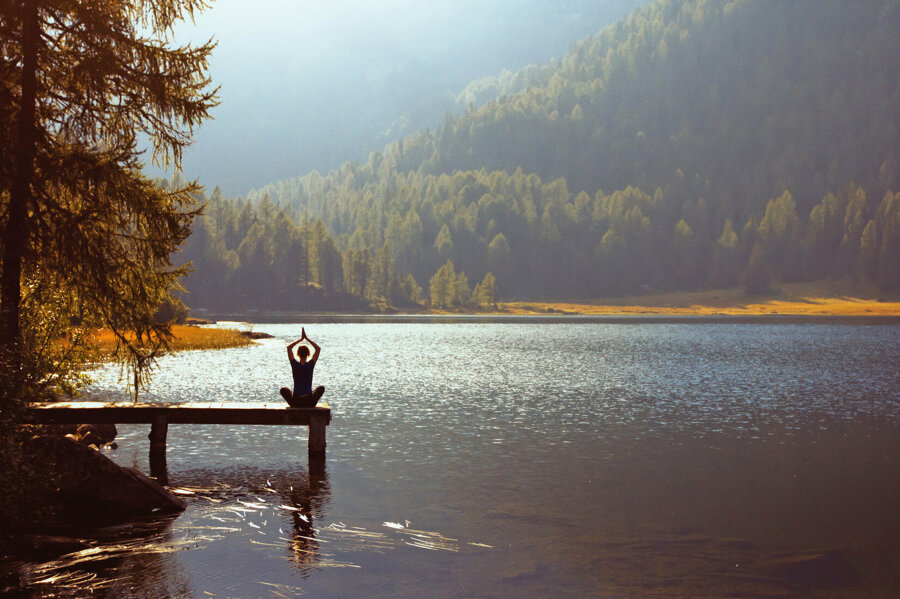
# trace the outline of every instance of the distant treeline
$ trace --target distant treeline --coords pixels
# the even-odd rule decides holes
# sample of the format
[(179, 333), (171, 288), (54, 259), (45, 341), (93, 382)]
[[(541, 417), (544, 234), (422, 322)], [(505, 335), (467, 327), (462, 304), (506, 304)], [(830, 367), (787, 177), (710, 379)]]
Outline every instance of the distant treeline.
[(194, 220), (194, 231), (183, 250), (182, 259), (191, 261), (194, 271), (184, 282), (187, 293), (183, 298), (190, 307), (222, 311), (255, 309), (276, 310), (366, 310), (371, 308), (414, 307), (426, 302), (438, 307), (489, 306), (496, 302), (494, 277), (488, 273), (473, 289), (464, 273), (458, 272), (449, 260), (426, 280), (428, 287), (424, 292), (411, 273), (397, 266), (394, 252), (384, 243), (375, 252), (358, 245), (349, 248), (344, 237), (340, 249), (321, 219), (312, 220), (289, 209), (278, 208), (266, 198), (257, 204), (224, 199), (217, 187), (206, 203), (206, 211)]
[[(439, 130), (421, 132), (371, 155), (365, 164), (350, 163), (325, 176), (315, 173), (267, 186), (234, 203), (214, 197), (195, 235), (211, 235), (218, 272), (234, 283), (225, 289), (248, 288), (247, 306), (266, 308), (278, 295), (243, 277), (262, 272), (249, 256), (280, 218), (291, 226), (297, 240), (289, 256), (310, 255), (307, 268), (333, 270), (316, 276), (294, 271), (282, 249), (269, 252), (269, 272), (282, 272), (286, 297), (302, 297), (308, 280), (332, 291), (393, 303), (431, 297), (436, 304), (461, 303), (473, 282), (491, 283), (492, 293), (479, 289), (478, 302), (490, 297), (570, 298), (655, 290), (745, 285), (750, 292), (764, 289), (771, 280), (793, 281), (848, 276), (869, 280), (888, 290), (900, 289), (900, 197), (897, 193), (900, 86), (900, 4), (893, 0), (793, 0), (661, 0), (579, 44), (562, 61), (475, 86), (471, 98), (497, 93), (497, 99), (447, 119)], [(217, 210), (236, 212), (241, 227), (229, 238), (207, 223)], [(204, 305), (208, 262), (197, 258), (190, 305)], [(234, 292), (210, 295), (220, 301), (238, 301)], [(449, 293), (442, 279), (455, 279), (459, 294)]]
[(321, 179), (313, 195), (327, 206), (327, 221), (274, 205), (267, 197), (258, 203), (226, 200), (214, 191), (203, 216), (197, 219), (185, 252), (197, 270), (187, 281), (189, 306), (216, 309), (359, 309), (371, 302), (404, 307), (424, 300), (440, 306), (494, 303), (498, 294), (504, 298), (588, 297), (647, 290), (742, 286), (755, 293), (764, 290), (771, 280), (794, 281), (850, 276), (872, 281), (889, 290), (900, 286), (900, 193), (885, 192), (881, 197), (851, 184), (827, 194), (808, 213), (800, 213), (789, 190), (770, 200), (763, 211), (742, 223), (720, 220), (712, 204), (704, 198), (684, 204), (670, 202), (661, 189), (649, 194), (633, 187), (607, 194), (570, 193), (563, 180), (546, 183), (520, 170), (514, 173), (459, 172), (452, 176), (395, 175), (381, 185), (358, 190), (332, 179)]

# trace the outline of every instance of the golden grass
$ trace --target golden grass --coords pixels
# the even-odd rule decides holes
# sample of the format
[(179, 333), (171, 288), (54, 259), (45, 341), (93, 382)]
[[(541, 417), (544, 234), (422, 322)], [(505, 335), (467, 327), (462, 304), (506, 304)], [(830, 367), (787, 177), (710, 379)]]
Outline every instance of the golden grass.
[[(208, 349), (221, 349), (251, 345), (252, 341), (234, 329), (222, 329), (183, 325), (172, 325), (173, 338), (170, 343), (171, 351), (178, 351)], [(98, 344), (100, 354), (110, 355), (114, 350), (116, 345), (116, 340), (112, 332), (106, 329), (102, 329), (96, 332), (94, 339)]]
[(513, 314), (543, 314), (552, 313), (598, 315), (693, 315), (700, 316), (723, 315), (742, 315), (859, 316), (900, 316), (900, 297), (880, 297), (874, 290), (857, 288), (847, 283), (833, 283), (782, 284), (769, 295), (749, 296), (739, 289), (701, 291), (697, 292), (678, 292), (602, 299), (582, 302), (559, 301), (541, 302), (505, 302), (498, 305), (501, 312)]

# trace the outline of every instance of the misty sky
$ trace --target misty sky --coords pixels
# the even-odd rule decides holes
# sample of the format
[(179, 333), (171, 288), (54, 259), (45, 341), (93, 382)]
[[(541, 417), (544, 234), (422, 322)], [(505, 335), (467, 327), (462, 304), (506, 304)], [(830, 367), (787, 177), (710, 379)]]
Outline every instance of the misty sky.
[(370, 151), (420, 128), (439, 126), (446, 112), (458, 110), (452, 99), (473, 79), (563, 56), (572, 43), (625, 16), (648, 0), (430, 0), (426, 2), (409, 0), (300, 0), (218, 0), (195, 24), (180, 28), (179, 41), (203, 41), (213, 36), (219, 41), (209, 69), (216, 85), (221, 85), (221, 105), (212, 112), (214, 120), (203, 125), (184, 159), (184, 174), (211, 188), (219, 184), (227, 196), (242, 195), (254, 187), (317, 169), (324, 172), (350, 160), (365, 161)]

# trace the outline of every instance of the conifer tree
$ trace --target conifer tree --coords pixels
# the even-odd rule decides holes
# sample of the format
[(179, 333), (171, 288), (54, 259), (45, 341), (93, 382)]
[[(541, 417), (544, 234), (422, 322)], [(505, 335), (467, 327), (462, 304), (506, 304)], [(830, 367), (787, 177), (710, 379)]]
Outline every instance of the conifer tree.
[(736, 281), (738, 237), (733, 228), (731, 220), (726, 220), (721, 234), (715, 245), (712, 266), (711, 281), (715, 287), (729, 287)]
[(41, 314), (61, 322), (88, 319), (113, 331), (120, 343), (120, 357), (135, 369), (137, 383), (143, 368), (167, 342), (168, 324), (154, 321), (154, 311), (168, 298), (184, 270), (173, 265), (170, 255), (187, 238), (193, 213), (195, 183), (172, 190), (160, 188), (141, 175), (141, 154), (137, 140), (142, 133), (149, 141), (154, 163), (179, 168), (183, 148), (217, 101), (205, 69), (214, 43), (191, 47), (172, 44), (173, 26), (180, 20), (193, 17), (206, 6), (205, 0), (118, 0), (106, 2), (8, 0), (0, 3), (0, 113), (5, 121), (0, 131), (4, 167), (0, 171), (0, 211), (3, 215), (0, 291), (0, 344), (18, 385), (46, 382), (46, 373), (29, 371), (26, 327), (37, 326), (38, 290), (52, 289), (66, 297), (54, 312)]
[(402, 300), (416, 304), (421, 300), (422, 294), (422, 289), (417, 283), (413, 275), (412, 274), (408, 274), (405, 280), (401, 282), (400, 289), (400, 295)]
[(457, 275), (453, 262), (449, 259), (445, 264), (441, 266), (435, 274), (431, 277), (429, 285), (429, 298), (431, 306), (442, 307), (451, 306), (454, 300)]
[(489, 271), (485, 276), (481, 283), (478, 284), (472, 294), (472, 302), (478, 305), (489, 306), (494, 306), (497, 300), (496, 291), (496, 279)]
[(454, 307), (461, 307), (469, 305), (471, 303), (472, 295), (467, 276), (462, 272), (458, 273), (453, 281), (452, 286), (450, 305)]

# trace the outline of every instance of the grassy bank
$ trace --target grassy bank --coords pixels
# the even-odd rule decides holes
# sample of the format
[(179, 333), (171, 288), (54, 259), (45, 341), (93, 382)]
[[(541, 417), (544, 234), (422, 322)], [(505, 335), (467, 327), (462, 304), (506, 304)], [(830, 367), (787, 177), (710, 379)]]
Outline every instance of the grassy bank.
[(501, 312), (512, 314), (536, 314), (559, 313), (595, 315), (668, 315), (703, 316), (726, 315), (748, 316), (757, 315), (844, 316), (900, 316), (900, 296), (879, 294), (875, 289), (862, 288), (848, 283), (828, 282), (824, 283), (807, 283), (781, 284), (767, 294), (750, 296), (740, 289), (663, 293), (600, 299), (591, 301), (503, 302), (498, 307)]
[[(222, 349), (250, 345), (253, 341), (236, 329), (222, 329), (183, 325), (172, 325), (173, 338), (170, 345), (172, 351), (178, 351), (208, 349)], [(109, 355), (115, 350), (116, 340), (111, 331), (103, 329), (96, 333), (95, 340), (98, 344), (101, 355)]]
[[(334, 312), (334, 316), (345, 316), (349, 314), (377, 314), (398, 316), (411, 315), (475, 315), (479, 314), (526, 315), (565, 314), (603, 316), (641, 315), (660, 316), (789, 316), (812, 317), (819, 316), (842, 317), (900, 317), (900, 293), (887, 294), (874, 288), (856, 285), (851, 282), (828, 282), (779, 284), (765, 293), (751, 296), (739, 288), (685, 292), (654, 293), (589, 300), (546, 300), (501, 302), (495, 307), (435, 308), (424, 305), (400, 310), (383, 306), (375, 307), (369, 312)], [(309, 316), (324, 318), (330, 313), (299, 310), (295, 312), (255, 312), (251, 315), (234, 313), (217, 314), (212, 317), (223, 320), (262, 319), (269, 322), (299, 322)], [(215, 348), (216, 345), (182, 348), (184, 349)], [(222, 330), (199, 329), (222, 334)]]

